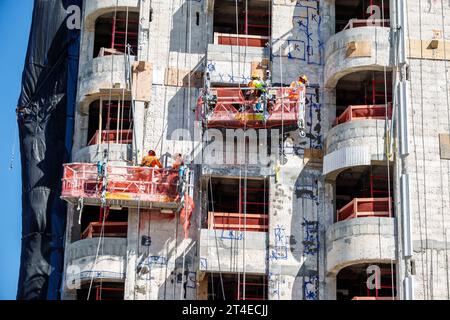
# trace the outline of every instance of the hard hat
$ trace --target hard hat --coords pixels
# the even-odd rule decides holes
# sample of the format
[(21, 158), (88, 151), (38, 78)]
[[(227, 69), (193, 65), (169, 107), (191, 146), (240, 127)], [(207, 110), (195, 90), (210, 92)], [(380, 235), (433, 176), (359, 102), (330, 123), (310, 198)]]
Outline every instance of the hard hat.
[(156, 156), (156, 152), (154, 150), (150, 150), (149, 153), (149, 155), (154, 156)]
[(251, 79), (256, 79), (260, 78), (259, 74), (255, 73), (253, 73), (251, 77), (253, 78)]
[(305, 75), (301, 75), (299, 78), (299, 80), (305, 83), (309, 82), (308, 81), (308, 77)]

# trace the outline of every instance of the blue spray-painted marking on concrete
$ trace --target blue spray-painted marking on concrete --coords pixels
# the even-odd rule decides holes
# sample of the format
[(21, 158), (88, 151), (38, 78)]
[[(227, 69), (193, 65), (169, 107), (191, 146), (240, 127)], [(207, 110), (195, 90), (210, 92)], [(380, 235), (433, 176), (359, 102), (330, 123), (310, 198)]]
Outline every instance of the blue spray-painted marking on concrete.
[(306, 300), (318, 300), (318, 292), (319, 278), (316, 274), (312, 276), (305, 276), (304, 279), (303, 292), (305, 301)]
[(269, 257), (270, 260), (287, 260), (288, 258), (288, 238), (286, 234), (286, 232), (283, 226), (278, 226), (274, 229), (275, 243), (274, 248), (273, 248)]
[(239, 231), (225, 230), (223, 230), (221, 235), (221, 239), (234, 240), (243, 240), (244, 238), (244, 233)]
[(318, 222), (316, 221), (309, 221), (305, 218), (302, 224), (303, 228), (304, 240), (303, 242), (304, 250), (303, 250), (305, 255), (312, 255), (314, 256), (318, 254), (319, 250), (318, 227)]
[(208, 268), (208, 260), (205, 258), (200, 258), (200, 269), (203, 270), (207, 270)]
[(293, 17), (292, 24), (293, 26), (291, 38), (286, 41), (288, 47), (288, 51), (287, 55), (279, 54), (274, 54), (273, 57), (285, 57), (296, 60), (303, 61), (311, 65), (323, 65), (323, 59), (324, 43), (321, 39), (321, 30), (322, 18), (320, 15), (320, 0), (312, 0), (310, 1), (297, 1), (296, 6), (296, 10), (300, 12)]

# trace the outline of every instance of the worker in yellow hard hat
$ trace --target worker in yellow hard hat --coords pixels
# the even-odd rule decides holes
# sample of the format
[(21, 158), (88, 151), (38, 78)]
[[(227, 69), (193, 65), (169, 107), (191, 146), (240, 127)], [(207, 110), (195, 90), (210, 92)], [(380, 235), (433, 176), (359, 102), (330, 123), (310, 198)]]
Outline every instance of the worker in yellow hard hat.
[(297, 100), (299, 97), (300, 90), (304, 89), (309, 83), (308, 77), (305, 75), (300, 75), (297, 81), (293, 81), (290, 86), (291, 90), (289, 94), (289, 98), (293, 100)]
[(259, 100), (260, 96), (265, 92), (265, 85), (264, 81), (262, 81), (260, 76), (256, 73), (254, 73), (253, 75), (252, 73), (252, 78), (248, 85), (249, 88), (252, 88), (252, 90), (248, 90), (247, 99), (256, 99), (259, 101), (256, 101), (255, 106), (255, 110), (259, 112), (261, 111), (262, 106)]

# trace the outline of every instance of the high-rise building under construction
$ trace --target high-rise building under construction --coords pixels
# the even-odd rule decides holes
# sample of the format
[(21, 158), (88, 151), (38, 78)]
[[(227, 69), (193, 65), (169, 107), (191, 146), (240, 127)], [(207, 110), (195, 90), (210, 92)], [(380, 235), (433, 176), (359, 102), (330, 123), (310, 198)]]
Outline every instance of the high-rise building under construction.
[[(448, 73), (450, 57), (450, 7), (444, 1), (388, 0), (89, 0), (73, 1), (36, 2), (23, 91), (18, 110), (21, 133), (24, 180), (24, 237), (19, 297), (104, 300), (113, 299), (140, 300), (326, 300), (450, 299), (449, 251), (450, 167), (450, 110)], [(41, 38), (43, 49), (37, 51), (34, 39)], [(49, 17), (44, 13), (50, 9), (59, 12)], [(45, 66), (35, 67), (33, 56)]]

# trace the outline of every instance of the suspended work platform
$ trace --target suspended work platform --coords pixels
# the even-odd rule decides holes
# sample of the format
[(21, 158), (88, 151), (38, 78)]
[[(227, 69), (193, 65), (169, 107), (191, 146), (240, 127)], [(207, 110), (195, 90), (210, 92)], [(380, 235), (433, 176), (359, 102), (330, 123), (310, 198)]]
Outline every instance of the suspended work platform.
[(179, 184), (179, 171), (170, 169), (160, 169), (145, 167), (105, 166), (106, 178), (99, 174), (98, 166), (94, 164), (76, 163), (64, 165), (64, 175), (62, 181), (62, 199), (72, 204), (77, 204), (82, 198), (84, 204), (101, 206), (103, 200), (106, 200), (106, 205), (134, 208), (157, 209), (174, 209), (178, 208), (181, 202), (178, 190)]
[(206, 92), (199, 98), (196, 111), (197, 121), (202, 121), (205, 128), (228, 128), (232, 129), (247, 128), (249, 129), (270, 128), (286, 126), (297, 126), (301, 129), (304, 129), (305, 100), (305, 87), (294, 89), (287, 87), (270, 87), (258, 92), (255, 88), (243, 87), (223, 87), (221, 88), (212, 88)]

